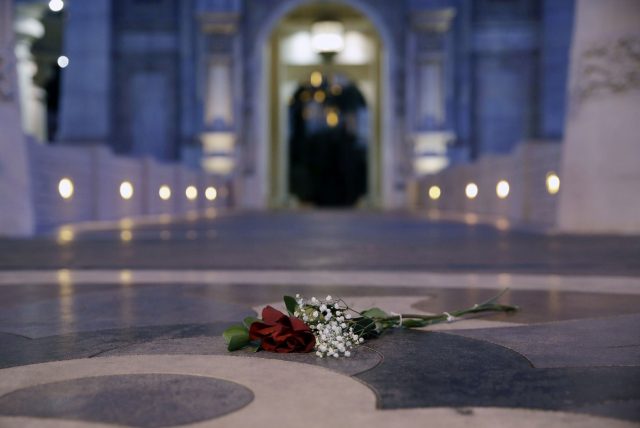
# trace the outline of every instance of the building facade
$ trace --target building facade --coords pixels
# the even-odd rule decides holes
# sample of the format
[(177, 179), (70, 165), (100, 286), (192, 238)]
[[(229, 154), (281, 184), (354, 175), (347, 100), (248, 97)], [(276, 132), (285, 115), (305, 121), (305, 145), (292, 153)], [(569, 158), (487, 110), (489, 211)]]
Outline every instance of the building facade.
[[(99, 144), (109, 146), (117, 154), (153, 157), (163, 161), (179, 160), (233, 180), (238, 203), (248, 207), (289, 206), (291, 202), (288, 144), (287, 104), (297, 85), (315, 70), (347, 76), (363, 93), (367, 104), (367, 205), (377, 207), (405, 207), (408, 183), (415, 178), (440, 171), (448, 165), (469, 162), (484, 155), (510, 153), (522, 140), (562, 140), (565, 111), (565, 93), (574, 9), (573, 0), (352, 0), (330, 1), (298, 0), (67, 0), (65, 8), (64, 34), (61, 51), (70, 61), (62, 72), (56, 139), (59, 144)], [(347, 45), (333, 64), (323, 63), (318, 54), (306, 55), (300, 45), (314, 21), (329, 18), (343, 23)]]

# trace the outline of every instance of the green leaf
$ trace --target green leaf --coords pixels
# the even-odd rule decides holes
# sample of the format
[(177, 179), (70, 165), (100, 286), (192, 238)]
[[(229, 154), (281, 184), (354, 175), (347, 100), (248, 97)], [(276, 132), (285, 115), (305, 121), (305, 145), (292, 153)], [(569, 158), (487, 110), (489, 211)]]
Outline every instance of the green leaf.
[(255, 322), (260, 322), (261, 320), (261, 319), (251, 316), (247, 316), (249, 317), (244, 318), (243, 323), (246, 328), (249, 329), (252, 323), (253, 324)]
[(388, 318), (390, 315), (385, 312), (381, 309), (376, 307), (362, 311), (361, 314), (362, 316), (370, 318)]
[(295, 298), (291, 296), (284, 296), (284, 302), (289, 315), (293, 315), (298, 305)]
[(376, 324), (374, 320), (370, 318), (366, 317), (360, 317), (353, 320), (352, 321), (353, 328), (355, 333), (361, 336), (365, 339), (370, 339), (376, 337), (379, 333), (376, 329)]
[(250, 342), (248, 334), (244, 335), (239, 334), (237, 335), (232, 336), (228, 344), (228, 351), (235, 351), (243, 348), (248, 345), (249, 345)]
[(236, 336), (246, 336), (248, 340), (249, 334), (248, 329), (243, 325), (233, 325), (225, 330), (223, 333), (223, 337), (226, 343), (230, 344), (232, 338)]

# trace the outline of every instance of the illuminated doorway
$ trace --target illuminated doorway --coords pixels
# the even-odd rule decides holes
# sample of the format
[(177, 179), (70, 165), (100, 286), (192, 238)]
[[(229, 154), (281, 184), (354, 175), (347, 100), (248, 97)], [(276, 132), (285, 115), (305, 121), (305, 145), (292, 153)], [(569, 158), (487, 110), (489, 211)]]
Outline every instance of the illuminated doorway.
[[(381, 42), (375, 27), (363, 14), (348, 6), (329, 3), (314, 3), (298, 7), (284, 16), (272, 33), (269, 45), (270, 72), (269, 81), (269, 134), (270, 174), (269, 202), (272, 207), (294, 206), (376, 207), (381, 205), (382, 196), (381, 111)], [(319, 51), (315, 43), (314, 24), (327, 21), (338, 23), (342, 28), (340, 49), (328, 54)]]

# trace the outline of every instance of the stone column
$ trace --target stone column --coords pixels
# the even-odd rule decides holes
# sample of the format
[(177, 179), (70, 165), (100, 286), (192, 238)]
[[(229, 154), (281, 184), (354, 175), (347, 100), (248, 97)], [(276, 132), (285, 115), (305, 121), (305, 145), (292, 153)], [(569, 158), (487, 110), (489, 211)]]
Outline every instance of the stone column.
[(111, 118), (112, 76), (111, 71), (112, 45), (111, 41), (112, 11), (112, 0), (68, 1), (67, 20), (64, 38), (64, 53), (69, 59), (69, 66), (63, 70), (62, 83), (59, 141), (75, 143), (96, 143), (105, 144), (111, 135)]
[(237, 136), (235, 105), (236, 100), (234, 75), (237, 75), (234, 62), (236, 41), (237, 25), (239, 14), (234, 10), (225, 10), (213, 11), (209, 10), (199, 16), (201, 26), (202, 48), (200, 55), (200, 65), (204, 91), (202, 124), (200, 137), (203, 147), (203, 154), (202, 165), (204, 170), (213, 174), (229, 176), (236, 170), (235, 147)]
[(17, 61), (16, 66), (17, 71), (23, 129), (26, 134), (33, 137), (42, 142), (47, 140), (47, 124), (46, 93), (42, 88), (35, 86), (34, 79), (38, 68), (31, 51), (33, 43), (44, 35), (44, 28), (40, 20), (42, 6), (23, 5), (15, 11), (16, 47), (15, 52)]
[(30, 236), (34, 231), (34, 216), (31, 193), (27, 147), (21, 124), (21, 117), (18, 88), (16, 76), (15, 40), (13, 29), (13, 1), (3, 0), (0, 3), (0, 130), (0, 197), (0, 236)]
[(569, 109), (565, 131), (559, 200), (558, 227), (561, 231), (584, 233), (640, 233), (640, 90), (640, 0), (577, 0), (570, 72)]
[(450, 90), (453, 73), (449, 70), (453, 56), (452, 45), (449, 41), (451, 24), (455, 11), (449, 8), (419, 11), (411, 15), (412, 30), (410, 34), (407, 59), (408, 81), (408, 93), (416, 95), (407, 97), (408, 126), (411, 131), (413, 150), (413, 170), (416, 175), (435, 173), (448, 165), (447, 152), (448, 143), (455, 137), (450, 128), (451, 118), (447, 117), (446, 99), (451, 97)]

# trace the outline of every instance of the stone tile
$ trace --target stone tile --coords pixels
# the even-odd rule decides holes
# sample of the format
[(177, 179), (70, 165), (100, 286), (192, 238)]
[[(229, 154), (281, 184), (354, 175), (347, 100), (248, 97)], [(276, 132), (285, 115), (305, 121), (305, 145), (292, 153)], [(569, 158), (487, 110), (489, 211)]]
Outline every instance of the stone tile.
[(160, 339), (111, 350), (100, 355), (103, 357), (129, 355), (170, 355), (179, 354), (202, 355), (229, 355), (259, 358), (275, 359), (285, 361), (309, 364), (322, 367), (348, 375), (354, 375), (371, 369), (379, 364), (382, 360), (382, 356), (368, 346), (361, 346), (354, 351), (352, 357), (339, 359), (331, 358), (319, 358), (313, 353), (302, 353), (282, 354), (266, 352), (256, 352), (246, 349), (231, 353), (227, 351), (223, 338), (219, 336), (214, 336), (174, 339)]
[[(528, 233), (500, 231), (488, 226), (429, 221), (418, 216), (400, 213), (378, 213), (317, 211), (313, 212), (230, 213), (214, 219), (139, 226), (132, 229), (133, 239), (129, 242), (119, 241), (119, 230), (77, 232), (72, 242), (59, 246), (54, 237), (31, 240), (0, 240), (0, 269), (79, 268), (240, 269), (323, 269), (422, 270), (454, 272), (503, 272), (576, 274), (587, 275), (640, 275), (640, 266), (637, 262), (640, 251), (640, 241), (632, 237), (600, 236), (551, 236)], [(170, 231), (172, 239), (162, 240), (162, 231)], [(196, 239), (186, 239), (190, 232), (195, 233)]]
[(640, 366), (640, 314), (633, 314), (611, 317), (568, 321), (494, 329), (457, 330), (450, 333), (466, 337), (483, 340), (509, 348), (525, 356), (537, 368), (564, 367), (630, 366)]
[[(383, 362), (376, 368), (356, 376), (376, 389), (379, 399), (378, 406), (384, 409), (422, 407), (504, 407), (570, 411), (622, 418), (628, 417), (636, 420), (634, 415), (627, 412), (618, 415), (613, 409), (631, 400), (640, 400), (640, 367), (601, 367), (536, 369), (520, 354), (481, 340), (474, 340), (448, 333), (409, 331), (395, 330), (369, 344), (384, 356)], [(496, 332), (506, 330), (500, 327)]]
[(93, 332), (85, 332), (60, 336), (54, 336), (37, 339), (24, 339), (17, 341), (13, 339), (14, 335), (0, 335), (0, 342), (7, 337), (14, 342), (1, 342), (9, 344), (19, 344), (19, 346), (0, 346), (0, 368), (4, 368), (51, 361), (93, 357), (101, 355), (111, 350), (122, 348), (162, 338), (177, 338), (203, 336), (219, 336), (231, 323), (214, 323), (210, 324), (163, 326), (131, 328), (116, 330), (108, 330)]
[(612, 418), (617, 418), (635, 421), (640, 421), (640, 400), (637, 399), (633, 400), (629, 400), (610, 402), (600, 403), (588, 405), (578, 409), (578, 411), (590, 414), (595, 414)]
[(202, 298), (198, 295), (190, 295), (193, 286), (163, 286), (141, 287), (117, 286), (101, 291), (76, 293), (70, 288), (67, 293), (51, 298), (41, 299), (4, 308), (0, 314), (0, 330), (7, 332), (35, 338), (57, 335), (63, 335), (78, 332), (128, 328), (132, 327), (224, 322), (233, 322), (256, 313), (244, 306)]
[[(86, 377), (159, 373), (174, 373), (178, 369), (185, 375), (205, 376), (228, 380), (245, 386), (254, 392), (254, 401), (247, 407), (219, 418), (204, 421), (197, 426), (213, 428), (256, 426), (300, 427), (302, 421), (306, 428), (319, 428), (329, 426), (368, 427), (411, 426), (424, 420), (431, 426), (493, 428), (498, 424), (502, 426), (517, 426), (521, 428), (536, 428), (554, 426), (577, 428), (630, 428), (638, 425), (629, 422), (574, 413), (528, 409), (491, 407), (437, 408), (405, 408), (380, 410), (375, 407), (376, 395), (365, 384), (351, 377), (310, 365), (270, 359), (261, 359), (232, 356), (168, 355), (145, 355), (75, 360), (26, 366), (3, 370), (0, 380), (0, 396), (31, 386)], [(49, 421), (36, 418), (0, 416), (0, 425), (9, 428), (39, 427), (72, 428), (84, 428), (88, 426), (61, 420)]]
[(215, 418), (238, 410), (253, 401), (253, 393), (247, 388), (236, 383), (208, 377), (165, 374), (133, 374), (90, 377), (43, 384), (29, 387), (15, 391), (0, 397), (0, 416), (21, 416), (108, 423), (144, 428), (166, 427), (197, 422)]

